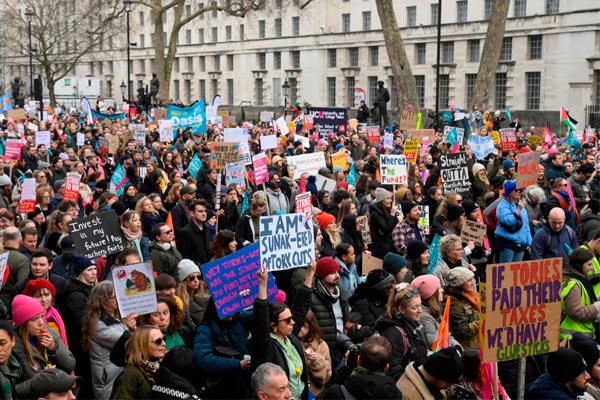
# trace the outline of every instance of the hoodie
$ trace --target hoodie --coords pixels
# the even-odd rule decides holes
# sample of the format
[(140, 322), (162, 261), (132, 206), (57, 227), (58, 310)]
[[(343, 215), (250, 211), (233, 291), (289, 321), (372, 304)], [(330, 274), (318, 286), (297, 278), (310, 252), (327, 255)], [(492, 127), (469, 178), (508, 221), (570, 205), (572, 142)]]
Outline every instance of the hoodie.
[(548, 373), (544, 373), (537, 379), (530, 386), (527, 398), (544, 399), (566, 400), (570, 400), (578, 398), (578, 396), (583, 395), (584, 392), (574, 393), (569, 390), (565, 385), (557, 381)]

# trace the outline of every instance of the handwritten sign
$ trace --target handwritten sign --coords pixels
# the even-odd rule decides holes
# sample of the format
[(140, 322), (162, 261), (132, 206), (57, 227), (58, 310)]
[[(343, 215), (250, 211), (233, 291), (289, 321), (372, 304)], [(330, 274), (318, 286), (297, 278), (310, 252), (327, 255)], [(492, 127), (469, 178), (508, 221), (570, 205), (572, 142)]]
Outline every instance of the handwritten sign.
[(212, 169), (216, 169), (218, 173), (226, 173), (226, 164), (229, 163), (239, 162), (239, 149), (237, 143), (227, 142), (214, 142), (211, 148), (210, 167)]
[(410, 138), (405, 141), (404, 146), (404, 154), (406, 157), (406, 161), (409, 162), (416, 162), (416, 157), (418, 149), (419, 142), (419, 138)]
[(348, 171), (347, 155), (345, 150), (342, 150), (338, 152), (331, 155), (332, 168), (333, 167), (339, 166), (344, 171)]
[(362, 276), (367, 276), (370, 271), (383, 268), (383, 260), (375, 257), (370, 254), (366, 253), (363, 253), (362, 268)]
[(119, 137), (115, 135), (107, 135), (106, 138), (108, 141), (108, 150), (109, 154), (115, 154), (117, 151), (119, 147), (120, 143)]
[(128, 129), (133, 132), (133, 138), (135, 142), (139, 145), (144, 146), (146, 145), (146, 128), (144, 124), (129, 124)]
[(253, 165), (256, 185), (260, 185), (264, 183), (269, 181), (269, 175), (268, 171), (267, 158), (265, 153), (259, 153), (253, 157)]
[(473, 155), (478, 159), (482, 159), (486, 157), (489, 153), (494, 153), (495, 149), (492, 137), (488, 136), (471, 135), (468, 140), (468, 144), (472, 151)]
[[(239, 312), (248, 307), (252, 306), (258, 294), (259, 285), (256, 274), (261, 265), (260, 259), (259, 244), (255, 243), (229, 255), (201, 266), (202, 273), (215, 304), (219, 318), (223, 319)], [(277, 289), (273, 276), (268, 273), (268, 298), (273, 302)], [(248, 295), (241, 295), (248, 291)]]
[(260, 114), (260, 121), (263, 122), (270, 122), (274, 117), (274, 112), (270, 111), (262, 111)]
[(517, 183), (517, 188), (524, 188), (533, 185), (537, 184), (538, 176), (538, 166), (540, 158), (540, 154), (537, 152), (529, 152), (527, 153), (522, 153), (518, 154)]
[(252, 163), (251, 160), (250, 150), (248, 142), (248, 130), (244, 128), (227, 128), (223, 130), (224, 138), (224, 142), (238, 143), (239, 157), (239, 161), (245, 165), (249, 165)]
[(20, 201), (18, 207), (18, 213), (30, 213), (35, 211), (36, 203), (36, 182), (35, 178), (25, 178), (23, 181), (21, 194)]
[(394, 142), (394, 135), (391, 133), (386, 133), (384, 136), (383, 145), (384, 143), (384, 148), (386, 148), (393, 149), (394, 147), (393, 140)]
[(148, 314), (157, 311), (157, 300), (152, 268), (149, 264), (143, 263), (117, 267), (112, 269), (112, 275), (115, 295), (121, 315), (127, 315), (133, 313), (140, 315)]
[(366, 131), (367, 133), (368, 143), (371, 145), (379, 144), (381, 139), (380, 134), (380, 128), (377, 126), (368, 126)]
[(475, 222), (467, 219), (464, 224), (461, 233), (461, 238), (463, 242), (467, 242), (472, 241), (478, 246), (483, 246), (484, 239), (486, 232), (486, 225)]
[(428, 137), (429, 138), (434, 138), (435, 136), (435, 130), (433, 129), (420, 129), (418, 130), (414, 129), (410, 129), (406, 131), (407, 137), (418, 138)]
[(312, 219), (307, 219), (305, 215), (301, 214), (286, 214), (280, 215), (264, 216), (260, 218), (260, 255), (261, 263), (265, 265), (269, 271), (276, 271), (283, 270), (310, 265), (315, 258), (315, 254)]
[(398, 184), (402, 185), (407, 183), (407, 163), (405, 155), (380, 155), (380, 162), (381, 184)]
[(79, 146), (84, 146), (85, 144), (85, 134), (81, 132), (77, 132), (76, 141), (76, 145)]
[(448, 154), (442, 154), (439, 160), (442, 184), (442, 189), (444, 194), (453, 193), (465, 193), (470, 190), (468, 173), (467, 168), (467, 157), (465, 152), (458, 152), (460, 153)]
[(77, 202), (79, 195), (80, 183), (81, 177), (78, 173), (72, 172), (68, 172), (65, 181), (65, 187), (63, 197), (63, 201), (67, 200), (71, 200)]
[(401, 110), (400, 113), (400, 129), (402, 130), (406, 130), (415, 129), (417, 123), (418, 113), (417, 111)]
[(317, 175), (320, 168), (326, 167), (325, 158), (323, 152), (317, 152), (313, 153), (309, 153), (295, 156), (291, 156), (287, 157), (288, 165), (291, 165), (294, 169), (294, 179), (299, 179), (303, 173), (307, 172), (311, 175)]
[(503, 361), (556, 351), (559, 343), (559, 329), (561, 314), (561, 298), (562, 258), (547, 259), (487, 265), (486, 270), (486, 320), (483, 336), (483, 362)]
[(96, 258), (121, 252), (127, 248), (127, 243), (121, 232), (118, 217), (115, 211), (111, 210), (72, 221), (69, 225), (69, 233), (75, 245), (77, 252), (89, 258)]
[(163, 119), (165, 120), (160, 120), (158, 121), (159, 127), (159, 140), (162, 142), (169, 142), (173, 141), (173, 120), (169, 119)]
[(18, 120), (24, 120), (25, 118), (25, 114), (23, 109), (12, 109), (14, 110), (9, 110), (5, 111), (5, 112), (7, 119)]
[(494, 144), (496, 145), (501, 144), (500, 135), (498, 131), (492, 131), (491, 130), (490, 135), (493, 139)]
[(528, 139), (528, 143), (529, 145), (533, 145), (540, 146), (542, 142), (542, 137), (531, 135)]
[(245, 168), (243, 164), (238, 162), (234, 163), (226, 163), (226, 183), (228, 186), (234, 184), (240, 184), (243, 188), (245, 185)]
[(277, 135), (264, 135), (260, 137), (260, 142), (261, 150), (265, 150), (277, 148)]
[(358, 224), (360, 231), (362, 237), (365, 244), (367, 244), (367, 245), (372, 243), (372, 239), (370, 234), (370, 230), (368, 218), (367, 216), (360, 216), (356, 218), (356, 223)]
[(513, 128), (506, 128), (500, 129), (500, 133), (501, 147), (503, 152), (508, 151), (518, 151), (518, 141), (515, 129)]
[(296, 213), (303, 214), (307, 219), (311, 219), (313, 215), (312, 212), (312, 196), (310, 192), (303, 192), (305, 193), (298, 194), (295, 199), (295, 209)]
[(48, 147), (50, 146), (50, 142), (51, 140), (50, 135), (50, 131), (45, 130), (47, 131), (39, 131), (35, 133), (35, 146), (37, 147), (41, 145), (45, 145)]

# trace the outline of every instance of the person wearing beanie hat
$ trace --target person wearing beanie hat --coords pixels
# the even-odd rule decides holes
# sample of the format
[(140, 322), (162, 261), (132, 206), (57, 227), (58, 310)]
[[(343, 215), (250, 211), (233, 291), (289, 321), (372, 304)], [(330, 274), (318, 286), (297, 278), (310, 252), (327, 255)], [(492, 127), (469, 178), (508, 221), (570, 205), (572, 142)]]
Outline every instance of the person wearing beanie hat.
[[(339, 273), (340, 267), (338, 263), (331, 257), (326, 257), (321, 258), (317, 263), (316, 268), (316, 275), (319, 280), (325, 280), (329, 275)], [(332, 279), (336, 283), (340, 282), (339, 281), (339, 274), (336, 279)]]
[(53, 308), (53, 303), (56, 297), (56, 290), (53, 284), (45, 278), (38, 278), (29, 281), (26, 286), (23, 293), (24, 295), (32, 297), (41, 304), (45, 312), (44, 319), (44, 323), (54, 329), (66, 346), (68, 346), (68, 343), (66, 331), (63, 319), (54, 306)]
[(492, 190), (492, 184), (488, 178), (486, 169), (483, 164), (475, 163), (472, 168), (473, 174), (473, 178), (471, 188), (472, 193), (474, 201), (481, 205), (483, 210), (486, 206), (484, 196)]
[(587, 371), (590, 377), (585, 391), (595, 399), (600, 397), (600, 368), (597, 367), (600, 365), (600, 345), (595, 341), (578, 332), (573, 334), (570, 342), (571, 348), (582, 355), (587, 365)]
[(480, 307), (479, 295), (475, 289), (474, 274), (470, 269), (462, 267), (456, 267), (445, 272), (444, 277), (447, 283), (444, 289), (447, 295), (447, 299), (451, 300), (449, 319), (450, 331), (453, 332), (454, 337), (460, 344), (464, 348), (479, 347), (479, 336), (478, 338), (480, 317), (479, 313)]
[(516, 189), (516, 181), (508, 181), (504, 183), (504, 196), (498, 203), (496, 210), (496, 215), (498, 222), (495, 229), (496, 243), (496, 248), (500, 249), (498, 256), (498, 262), (503, 263), (517, 261), (522, 261), (526, 247), (532, 245), (532, 236), (529, 225), (529, 220), (527, 212), (525, 208), (525, 202), (522, 198), (522, 189)]
[(396, 284), (403, 282), (405, 276), (407, 272), (407, 260), (403, 256), (390, 252), (383, 257), (382, 269), (392, 275)]
[(93, 284), (97, 283), (93, 278), (96, 274), (96, 265), (94, 260), (81, 255), (79, 255), (74, 258), (73, 265), (73, 275), (78, 278), (83, 282), (89, 284)]
[(376, 203), (380, 203), (385, 200), (391, 198), (391, 193), (387, 190), (383, 188), (379, 187), (375, 189), (375, 201)]
[(273, 166), (277, 166), (277, 163), (281, 161), (282, 163), (283, 159), (279, 156), (277, 155), (273, 157), (272, 156), (271, 163)]
[(328, 213), (324, 212), (319, 212), (315, 217), (316, 221), (320, 228), (323, 236), (320, 252), (322, 256), (326, 256), (333, 257), (335, 254), (335, 246), (341, 242), (341, 238), (339, 233), (337, 229), (336, 218), (332, 215)]
[[(192, 260), (188, 259), (182, 259), (178, 264), (178, 277), (180, 282), (184, 282), (189, 278), (194, 278), (201, 279), (201, 275), (200, 268)], [(191, 277), (189, 276), (194, 275)]]
[[(448, 222), (452, 222), (456, 221), (460, 219), (460, 217), (465, 217), (465, 210), (462, 206), (452, 203), (448, 203), (446, 213), (446, 219)], [(456, 232), (451, 232), (454, 233)]]
[(427, 271), (429, 264), (430, 257), (428, 245), (424, 242), (419, 240), (411, 240), (407, 242), (406, 249), (407, 247), (406, 259), (408, 264), (407, 267), (408, 270), (403, 282), (412, 282), (412, 280), (419, 276), (427, 274)]
[(585, 393), (590, 377), (587, 371), (588, 366), (582, 355), (575, 350), (563, 347), (559, 347), (555, 352), (549, 353), (546, 359), (546, 372), (541, 375), (531, 384), (527, 398), (544, 399), (574, 399), (579, 398)]
[(184, 301), (184, 311), (189, 314), (193, 321), (197, 325), (201, 322), (210, 299), (210, 295), (207, 290), (203, 280), (202, 274), (197, 264), (193, 261), (189, 259), (182, 259), (178, 265), (178, 273), (179, 283), (176, 294)]
[[(411, 286), (419, 290), (419, 294), (422, 300), (425, 301), (431, 298), (435, 294), (439, 291), (440, 287), (440, 282), (438, 278), (432, 275), (423, 275), (418, 277), (417, 277), (411, 282)], [(434, 300), (438, 302), (442, 300), (437, 298), (440, 296), (435, 296)]]
[(369, 220), (372, 243), (369, 245), (369, 249), (374, 257), (382, 259), (389, 252), (393, 251), (393, 246), (392, 233), (395, 227), (398, 223), (398, 219), (396, 216), (397, 209), (390, 192), (378, 186), (375, 190), (375, 199), (370, 206), (370, 215)]
[(312, 176), (312, 175), (307, 178), (306, 189), (306, 190), (310, 192), (314, 195), (316, 195), (318, 191), (316, 184), (316, 176)]
[(515, 166), (514, 161), (513, 161), (509, 159), (505, 159), (502, 164), (502, 169), (506, 171), (509, 170)]
[(353, 295), (350, 299), (350, 303), (353, 313), (359, 313), (361, 317), (360, 323), (364, 325), (373, 326), (376, 320), (385, 313), (389, 296), (393, 290), (394, 278), (391, 274), (381, 269), (376, 269), (370, 271), (365, 282), (359, 284)]
[(473, 175), (476, 176), (477, 176), (480, 171), (486, 171), (486, 169), (484, 165), (480, 163), (474, 163), (472, 169)]
[(392, 233), (392, 239), (394, 247), (397, 253), (401, 255), (406, 255), (407, 246), (407, 242), (411, 240), (425, 240), (426, 236), (425, 230), (419, 223), (420, 217), (421, 217), (419, 208), (417, 203), (412, 201), (402, 201), (400, 204), (404, 218), (400, 223), (396, 225)]
[[(410, 193), (410, 189), (407, 187), (400, 187), (400, 188), (396, 190), (395, 197), (396, 202), (399, 202), (405, 200), (412, 200), (412, 193)], [(410, 194), (411, 199), (407, 198), (409, 192)]]
[[(462, 203), (462, 206), (464, 210), (466, 219), (470, 219), (471, 214), (475, 212), (476, 211), (478, 207), (477, 203), (474, 202), (470, 200), (469, 200), (464, 199)], [(476, 219), (475, 222), (477, 222)]]

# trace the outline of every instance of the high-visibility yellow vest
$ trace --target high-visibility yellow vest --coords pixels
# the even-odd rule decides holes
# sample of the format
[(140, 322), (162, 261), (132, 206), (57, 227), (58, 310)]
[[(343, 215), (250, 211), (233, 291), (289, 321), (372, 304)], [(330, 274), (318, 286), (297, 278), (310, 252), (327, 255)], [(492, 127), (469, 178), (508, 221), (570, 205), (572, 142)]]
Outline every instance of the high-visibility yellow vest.
[(561, 292), (561, 310), (564, 316), (564, 318), (560, 325), (560, 339), (561, 341), (567, 337), (571, 337), (573, 333), (578, 332), (594, 340), (595, 336), (595, 330), (593, 321), (577, 321), (565, 314), (565, 305), (564, 300), (576, 284), (578, 285), (581, 292), (581, 306), (588, 306), (592, 304), (589, 297), (588, 293), (580, 282), (574, 279), (570, 279), (564, 286)]

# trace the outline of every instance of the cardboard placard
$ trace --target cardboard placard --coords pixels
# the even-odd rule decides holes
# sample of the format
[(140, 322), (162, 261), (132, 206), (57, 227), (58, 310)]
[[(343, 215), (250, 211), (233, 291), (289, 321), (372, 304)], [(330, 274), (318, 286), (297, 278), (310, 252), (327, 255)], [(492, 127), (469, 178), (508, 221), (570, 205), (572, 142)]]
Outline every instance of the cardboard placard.
[(95, 258), (107, 255), (115, 254), (121, 252), (127, 248), (128, 244), (121, 231), (118, 217), (115, 210), (103, 212), (73, 221), (69, 223), (69, 234), (73, 240), (77, 252), (89, 258)]
[(401, 110), (400, 113), (400, 129), (403, 130), (408, 130), (415, 129), (417, 123), (418, 113), (417, 111), (407, 110)]
[(370, 145), (374, 145), (379, 144), (381, 140), (380, 133), (380, 128), (377, 126), (368, 126), (366, 131), (367, 133), (368, 142)]
[(340, 150), (339, 152), (332, 154), (331, 155), (331, 160), (332, 166), (334, 169), (337, 165), (338, 166), (344, 171), (348, 171), (347, 154), (345, 150)]
[(210, 168), (212, 169), (216, 169), (218, 173), (226, 173), (226, 163), (234, 163), (239, 161), (239, 146), (237, 143), (227, 142), (213, 142), (211, 147)]
[(36, 205), (36, 196), (37, 192), (36, 187), (36, 182), (35, 178), (24, 178), (21, 188), (21, 194), (19, 203), (18, 208), (18, 213), (30, 213), (35, 211)]
[(405, 141), (404, 146), (404, 154), (406, 157), (406, 161), (410, 163), (411, 162), (416, 162), (419, 142), (419, 138), (410, 138)]
[(312, 194), (309, 192), (303, 192), (305, 193), (298, 194), (295, 199), (295, 209), (296, 213), (305, 215), (306, 219), (311, 219), (313, 215), (312, 212)]
[(500, 133), (501, 147), (503, 152), (508, 151), (518, 151), (518, 141), (515, 129), (513, 128), (506, 128), (500, 129)]
[(116, 154), (117, 151), (119, 147), (120, 143), (119, 137), (115, 135), (107, 135), (106, 138), (108, 141), (108, 153), (111, 154)]
[(365, 244), (367, 244), (367, 245), (372, 243), (372, 239), (370, 234), (370, 230), (368, 218), (367, 216), (360, 216), (356, 218), (356, 222), (358, 225), (360, 229), (361, 235)]
[(311, 218), (306, 218), (305, 214), (286, 214), (282, 215), (260, 216), (260, 256), (261, 264), (266, 266), (269, 271), (277, 271), (310, 265), (315, 258), (315, 249), (314, 242), (313, 223)]
[(407, 183), (407, 163), (405, 155), (380, 155), (380, 165), (381, 183), (384, 184), (403, 185)]
[(483, 334), (483, 362), (503, 361), (556, 351), (559, 344), (559, 327), (561, 320), (561, 286), (563, 261), (561, 257), (555, 258), (487, 265), (486, 270), (486, 307), (485, 328)]
[(487, 230), (486, 225), (475, 222), (467, 219), (462, 227), (461, 236), (462, 241), (465, 242), (473, 241), (477, 246), (483, 246), (484, 238)]
[(299, 179), (303, 173), (307, 172), (311, 175), (317, 175), (320, 168), (326, 167), (324, 152), (316, 152), (314, 153), (308, 153), (300, 155), (287, 157), (288, 166), (289, 165), (293, 166), (294, 170), (294, 179)]
[(362, 276), (367, 276), (370, 271), (383, 268), (383, 260), (375, 257), (368, 253), (363, 253), (362, 266)]
[(518, 158), (517, 175), (517, 188), (524, 188), (533, 185), (537, 184), (538, 176), (538, 166), (540, 158), (540, 154), (536, 151), (537, 152), (519, 153), (517, 157)]
[(442, 184), (442, 189), (444, 194), (453, 193), (464, 193), (469, 192), (470, 188), (469, 179), (467, 168), (467, 157), (465, 152), (458, 152), (460, 153), (448, 154), (441, 154), (439, 161)]
[(23, 109), (11, 109), (13, 110), (9, 110), (5, 111), (5, 115), (7, 119), (18, 120), (22, 120), (26, 119), (26, 117)]
[(63, 195), (63, 201), (67, 200), (71, 200), (77, 202), (79, 195), (81, 177), (78, 173), (74, 172), (68, 172), (65, 181), (65, 187)]
[(148, 264), (144, 263), (116, 267), (112, 269), (112, 275), (115, 295), (121, 316), (125, 316), (132, 313), (140, 315), (148, 314), (157, 311), (157, 300), (152, 267)]
[(435, 130), (433, 129), (420, 129), (418, 130), (414, 129), (410, 129), (406, 131), (406, 133), (407, 137), (420, 138), (426, 137), (433, 138), (435, 137)]

